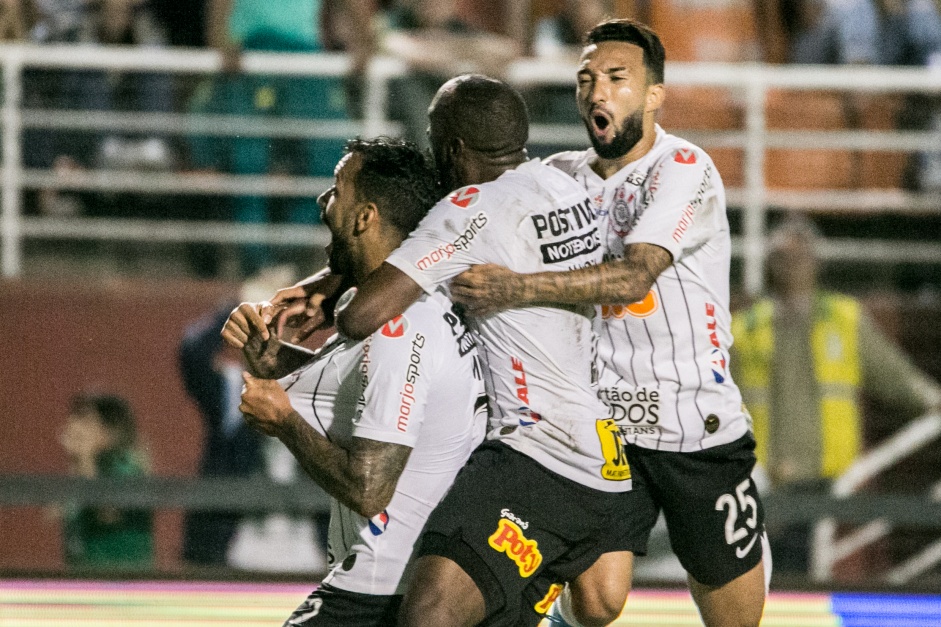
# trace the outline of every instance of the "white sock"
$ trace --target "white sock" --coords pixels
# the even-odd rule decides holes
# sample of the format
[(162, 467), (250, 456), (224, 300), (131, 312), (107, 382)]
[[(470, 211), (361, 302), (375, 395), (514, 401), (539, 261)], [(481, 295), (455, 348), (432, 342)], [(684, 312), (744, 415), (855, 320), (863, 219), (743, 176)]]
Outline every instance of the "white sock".
[(567, 584), (565, 588), (556, 600), (549, 613), (550, 622), (554, 625), (561, 627), (583, 627), (581, 623), (575, 618), (571, 606), (571, 591)]

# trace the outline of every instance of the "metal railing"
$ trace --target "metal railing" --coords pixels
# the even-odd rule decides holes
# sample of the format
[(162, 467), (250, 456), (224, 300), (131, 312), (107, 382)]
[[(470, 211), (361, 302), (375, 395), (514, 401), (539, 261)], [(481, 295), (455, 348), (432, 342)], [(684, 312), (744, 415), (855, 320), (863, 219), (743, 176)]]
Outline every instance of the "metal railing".
[[(22, 133), (25, 128), (187, 133), (198, 127), (200, 134), (225, 136), (340, 137), (399, 133), (402, 128), (388, 119), (389, 81), (406, 73), (403, 63), (379, 57), (370, 63), (365, 84), (362, 121), (263, 120), (230, 116), (191, 116), (183, 114), (54, 111), (22, 109), (22, 75), (26, 68), (89, 69), (161, 72), (171, 74), (211, 74), (221, 72), (221, 60), (215, 52), (203, 50), (143, 49), (122, 47), (1, 45), (0, 62), (4, 78), (2, 154), (2, 217), (2, 275), (15, 277), (22, 272), (22, 246), (25, 238), (109, 239), (122, 238), (173, 241), (304, 243), (323, 242), (327, 236), (317, 227), (282, 229), (224, 223), (201, 225), (168, 221), (121, 224), (125, 221), (24, 217), (22, 209), (22, 190), (44, 188), (95, 191), (132, 191), (161, 193), (303, 195), (320, 193), (329, 181), (310, 177), (280, 177), (99, 171), (60, 174), (23, 168), (21, 157)], [(708, 148), (729, 147), (743, 150), (743, 187), (728, 190), (729, 203), (744, 209), (743, 235), (735, 240), (735, 255), (743, 257), (745, 289), (751, 294), (761, 291), (768, 207), (798, 210), (824, 208), (830, 211), (924, 213), (941, 211), (941, 196), (890, 190), (767, 190), (763, 172), (768, 149), (859, 149), (889, 151), (936, 150), (941, 144), (940, 133), (889, 131), (820, 131), (768, 130), (765, 107), (770, 89), (941, 93), (941, 71), (909, 68), (817, 67), (789, 67), (748, 64), (672, 63), (667, 66), (668, 86), (720, 87), (737, 92), (744, 105), (744, 129), (716, 131), (670, 129)], [(334, 54), (311, 55), (255, 53), (244, 55), (245, 73), (340, 77), (349, 70), (349, 58)], [(876, 246), (847, 240), (829, 240), (823, 252), (824, 259), (883, 261), (889, 259), (941, 264), (940, 247), (927, 244), (879, 241)], [(569, 63), (522, 58), (508, 69), (508, 79), (520, 87), (574, 84), (575, 66)], [(584, 147), (584, 131), (574, 119), (572, 125), (533, 124), (531, 142)]]
[[(928, 444), (941, 437), (941, 414), (932, 413), (913, 421), (885, 441), (859, 458), (834, 483), (831, 489), (832, 496), (839, 501), (852, 497), (869, 481)], [(831, 515), (816, 522), (814, 526), (811, 574), (816, 582), (826, 582), (831, 580), (836, 563), (889, 535), (895, 523), (890, 507), (875, 516), (869, 516), (864, 525), (837, 540), (837, 519)], [(885, 582), (897, 585), (905, 584), (941, 562), (941, 538), (918, 553), (892, 568), (884, 577)], [(918, 503), (941, 504), (941, 481), (930, 487), (928, 498), (916, 497)], [(908, 507), (918, 506), (911, 502)]]

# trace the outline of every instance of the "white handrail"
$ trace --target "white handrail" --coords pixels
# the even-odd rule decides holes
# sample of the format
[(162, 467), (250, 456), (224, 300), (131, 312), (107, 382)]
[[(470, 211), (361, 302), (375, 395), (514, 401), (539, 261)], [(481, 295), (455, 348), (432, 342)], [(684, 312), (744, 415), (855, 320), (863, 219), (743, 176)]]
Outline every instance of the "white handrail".
[(834, 496), (847, 496), (856, 492), (862, 485), (916, 450), (941, 436), (941, 414), (931, 413), (914, 420), (885, 441), (865, 454), (848, 468), (833, 484), (832, 489)]
[[(0, 63), (4, 72), (2, 206), (2, 270), (5, 277), (20, 274), (22, 237), (31, 235), (23, 229), (19, 192), (25, 187), (70, 187), (74, 189), (119, 189), (123, 180), (126, 191), (161, 190), (167, 192), (202, 189), (193, 193), (225, 193), (216, 186), (223, 180), (230, 190), (288, 195), (286, 179), (269, 183), (251, 177), (238, 181), (218, 177), (213, 184), (179, 175), (171, 179), (161, 173), (79, 173), (69, 176), (21, 170), (19, 150), (22, 128), (73, 128), (136, 132), (186, 133), (198, 128), (201, 134), (294, 137), (341, 137), (356, 134), (396, 134), (402, 127), (387, 120), (388, 80), (405, 75), (407, 68), (399, 59), (375, 58), (367, 69), (362, 121), (263, 120), (225, 116), (182, 116), (178, 114), (24, 110), (20, 109), (22, 68), (96, 69), (184, 74), (214, 74), (222, 71), (222, 59), (215, 51), (161, 48), (1, 44)], [(751, 293), (762, 289), (767, 210), (771, 206), (802, 211), (826, 206), (828, 211), (886, 211), (935, 213), (941, 210), (941, 199), (937, 195), (904, 193), (898, 190), (767, 190), (764, 180), (764, 161), (768, 148), (799, 149), (811, 144), (816, 148), (896, 151), (931, 150), (941, 143), (938, 133), (874, 131), (814, 131), (768, 130), (764, 107), (769, 91), (777, 89), (941, 93), (941, 70), (916, 68), (793, 66), (708, 63), (667, 63), (667, 86), (727, 88), (744, 107), (745, 129), (727, 131), (689, 130), (688, 137), (708, 147), (743, 148), (744, 188), (728, 190), (729, 198), (744, 209), (742, 243), (746, 289)], [(350, 57), (340, 54), (297, 54), (249, 53), (242, 58), (245, 73), (305, 76), (343, 76), (351, 69)], [(574, 84), (575, 60), (521, 59), (509, 66), (508, 80), (521, 87)], [(537, 143), (566, 143), (576, 147), (586, 144), (581, 125), (532, 125), (532, 140)], [(294, 193), (319, 193), (323, 181), (296, 176)], [(906, 253), (894, 253), (895, 244), (881, 243), (880, 253), (869, 258), (910, 258)], [(926, 251), (917, 257), (931, 262), (936, 258)]]
[[(885, 441), (863, 455), (846, 470), (832, 485), (831, 492), (835, 497), (846, 497), (857, 492), (864, 484), (923, 446), (941, 437), (941, 413), (929, 413), (911, 422)], [(836, 539), (837, 527), (834, 518), (826, 518), (815, 523), (812, 540), (811, 575), (817, 582), (825, 582), (831, 579), (834, 565), (839, 561), (889, 534), (892, 525), (881, 519), (876, 519), (845, 538)], [(941, 560), (941, 553), (933, 546), (909, 562), (898, 567), (886, 576), (891, 583), (919, 574), (931, 560)], [(941, 495), (941, 483), (932, 488), (932, 495)]]

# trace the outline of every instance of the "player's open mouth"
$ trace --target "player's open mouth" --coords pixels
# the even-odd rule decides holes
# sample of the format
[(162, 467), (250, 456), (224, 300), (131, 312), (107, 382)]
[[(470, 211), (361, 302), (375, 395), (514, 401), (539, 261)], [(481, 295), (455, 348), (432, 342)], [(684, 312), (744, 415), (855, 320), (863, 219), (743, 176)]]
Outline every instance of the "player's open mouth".
[(598, 111), (594, 111), (591, 116), (592, 129), (595, 135), (600, 139), (605, 138), (608, 130), (611, 125), (611, 120), (605, 113)]

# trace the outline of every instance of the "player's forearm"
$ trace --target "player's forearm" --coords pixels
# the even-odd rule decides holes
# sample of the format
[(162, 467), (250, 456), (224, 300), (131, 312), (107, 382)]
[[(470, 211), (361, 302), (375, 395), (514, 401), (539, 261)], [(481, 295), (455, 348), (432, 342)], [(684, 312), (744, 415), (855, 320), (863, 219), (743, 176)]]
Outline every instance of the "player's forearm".
[(614, 304), (633, 303), (644, 298), (657, 276), (638, 264), (630, 262), (626, 259), (613, 261), (568, 272), (548, 272), (526, 275), (521, 275), (521, 285), (517, 288), (525, 304), (548, 303), (579, 304)]
[(302, 347), (280, 341), (273, 341), (271, 347), (261, 354), (250, 351), (248, 345), (243, 352), (246, 359), (248, 371), (254, 376), (266, 379), (279, 379), (289, 374), (304, 364), (312, 358), (314, 353)]
[(391, 319), (401, 314), (421, 296), (422, 290), (415, 282), (396, 267), (388, 263), (384, 263), (372, 273), (358, 287), (357, 294), (339, 314), (335, 322), (338, 330), (345, 336), (355, 340), (365, 339)]
[(364, 459), (354, 451), (349, 451), (333, 443), (316, 431), (296, 412), (292, 413), (278, 437), (290, 450), (306, 473), (331, 496), (366, 518), (371, 518), (381, 512), (388, 505), (398, 478), (398, 473), (392, 478), (382, 472), (373, 459)]

